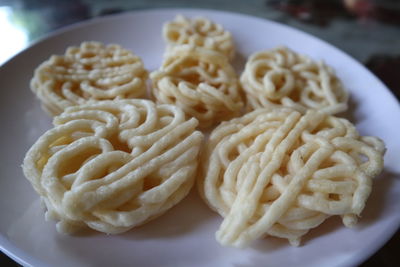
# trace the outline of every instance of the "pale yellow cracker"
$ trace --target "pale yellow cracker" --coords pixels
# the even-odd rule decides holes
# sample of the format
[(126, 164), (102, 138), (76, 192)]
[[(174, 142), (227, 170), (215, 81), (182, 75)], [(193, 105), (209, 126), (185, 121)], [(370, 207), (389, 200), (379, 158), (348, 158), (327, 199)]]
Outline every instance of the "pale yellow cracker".
[(347, 110), (348, 93), (332, 69), (322, 62), (316, 62), (285, 47), (279, 47), (274, 49), (258, 52), (251, 55), (246, 63), (245, 68), (240, 78), (241, 84), (246, 94), (248, 109), (251, 110), (264, 107), (276, 107), (283, 106), (292, 108), (304, 113), (309, 109), (314, 109), (326, 112), (330, 114), (335, 114)]
[(195, 130), (198, 123), (196, 119), (186, 120), (182, 110), (173, 105), (157, 105), (150, 101), (136, 99), (134, 100), (124, 100), (104, 101), (67, 108), (62, 114), (54, 118), (54, 127), (43, 134), (26, 154), (23, 165), (24, 173), (44, 202), (47, 208), (46, 217), (57, 221), (57, 231), (71, 233), (85, 227), (89, 227), (98, 231), (111, 234), (124, 232), (162, 214), (185, 197), (193, 185), (198, 159), (198, 153), (203, 134)]
[(220, 25), (206, 18), (202, 17), (188, 18), (178, 14), (175, 19), (164, 24), (163, 29), (163, 35), (168, 45), (167, 50), (178, 45), (190, 45), (207, 48), (219, 52), (232, 59), (235, 53), (235, 49), (232, 36), (230, 32), (226, 30)]
[(244, 104), (241, 98), (239, 84), (235, 72), (232, 67), (224, 56), (214, 51), (202, 48), (187, 45), (176, 47), (172, 50), (168, 54), (159, 70), (152, 72), (150, 76), (152, 83), (152, 93), (157, 102), (178, 105), (190, 116), (196, 117), (199, 121), (200, 127), (205, 128), (213, 125), (223, 120), (229, 119), (239, 114)]
[(372, 179), (381, 172), (383, 165), (384, 143), (376, 137), (361, 137), (349, 121), (311, 110), (304, 115), (291, 109), (258, 109), (241, 117), (223, 123), (212, 132), (202, 157), (202, 163), (199, 180), (199, 188), (209, 206), (225, 217), (215, 237), (223, 245), (246, 247), (253, 241), (266, 235), (274, 236), (288, 239), (292, 245), (298, 245), (301, 237), (311, 229), (319, 225), (330, 216), (339, 215), (346, 226), (353, 226), (363, 209), (371, 191)]
[(36, 69), (33, 77), (31, 81), (31, 88), (42, 103), (42, 107), (50, 114), (54, 116), (60, 114), (65, 108), (86, 103), (92, 101), (139, 98), (144, 97), (146, 93), (146, 81), (149, 73), (144, 69), (143, 61), (131, 52), (115, 44), (107, 45), (97, 42), (84, 42), (78, 47), (69, 47), (66, 51), (64, 55), (53, 55)]

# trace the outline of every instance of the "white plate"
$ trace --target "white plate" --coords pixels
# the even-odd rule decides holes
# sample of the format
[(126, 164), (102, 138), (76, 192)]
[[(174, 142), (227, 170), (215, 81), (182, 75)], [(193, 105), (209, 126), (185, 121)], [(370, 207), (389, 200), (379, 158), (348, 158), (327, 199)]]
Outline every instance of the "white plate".
[[(142, 11), (97, 19), (70, 27), (37, 43), (8, 62), (0, 70), (0, 118), (1, 122), (0, 183), (0, 246), (3, 251), (24, 265), (107, 266), (129, 265), (134, 266), (239, 266), (350, 266), (359, 264), (383, 245), (399, 226), (400, 218), (400, 166), (396, 159), (400, 152), (400, 141), (398, 129), (400, 122), (400, 111), (398, 103), (385, 86), (361, 65), (346, 54), (310, 35), (277, 23), (243, 15), (206, 10), (167, 9)], [(259, 241), (250, 248), (242, 250), (222, 247), (215, 241), (214, 234), (222, 219), (206, 207), (194, 191), (186, 199), (160, 218), (122, 235), (110, 236), (95, 233), (87, 236), (75, 237), (57, 234), (54, 222), (46, 222), (37, 196), (23, 175), (20, 167), (24, 154), (40, 135), (51, 127), (50, 118), (40, 109), (39, 104), (29, 89), (29, 81), (36, 66), (54, 53), (63, 53), (66, 47), (87, 40), (118, 43), (142, 57), (148, 69), (153, 70), (160, 64), (164, 46), (161, 34), (162, 23), (173, 18), (178, 12), (189, 16), (202, 15), (220, 23), (233, 33), (242, 60), (235, 63), (240, 64), (250, 53), (282, 44), (317, 59), (322, 59), (335, 68), (337, 73), (351, 93), (352, 99), (351, 117), (362, 134), (377, 135), (384, 139), (388, 149), (385, 159), (385, 170), (375, 182), (374, 189), (357, 229), (347, 229), (341, 225), (340, 220), (332, 218), (316, 229), (311, 231), (303, 241), (303, 246), (295, 248), (283, 240), (271, 238)]]

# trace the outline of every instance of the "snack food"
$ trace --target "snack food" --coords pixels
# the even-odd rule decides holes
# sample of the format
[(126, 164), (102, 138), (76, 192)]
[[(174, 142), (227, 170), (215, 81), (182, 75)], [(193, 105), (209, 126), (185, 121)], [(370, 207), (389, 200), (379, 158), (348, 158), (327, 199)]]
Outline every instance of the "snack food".
[(239, 85), (235, 72), (227, 60), (226, 57), (214, 51), (198, 47), (186, 45), (173, 48), (168, 54), (159, 70), (152, 72), (150, 76), (152, 83), (152, 92), (157, 102), (161, 103), (174, 104), (180, 107), (190, 116), (196, 117), (199, 121), (199, 126), (203, 128), (209, 127), (216, 123), (233, 117), (239, 114), (244, 104), (241, 97)]
[(31, 89), (42, 102), (42, 107), (50, 114), (54, 116), (59, 114), (66, 108), (71, 106), (84, 104), (90, 101), (139, 98), (146, 96), (146, 80), (149, 74), (144, 68), (142, 61), (138, 56), (116, 44), (112, 44), (107, 46), (98, 42), (84, 42), (78, 47), (69, 47), (66, 51), (64, 55), (54, 55), (40, 65), (35, 71), (33, 79), (31, 81)]
[(160, 215), (184, 198), (193, 185), (197, 166), (197, 157), (203, 134), (195, 130), (198, 122), (193, 118), (186, 120), (183, 111), (173, 105), (157, 105), (148, 100), (125, 100), (103, 101), (68, 108), (61, 114), (54, 118), (54, 127), (42, 135), (26, 154), (23, 165), (24, 174), (45, 203), (47, 209), (46, 217), (57, 220), (57, 230), (61, 232), (72, 233), (86, 226), (101, 232), (112, 234), (124, 232)]
[(258, 109), (241, 117), (222, 123), (212, 132), (203, 154), (199, 178), (199, 187), (202, 195), (210, 207), (225, 217), (216, 235), (217, 239), (221, 244), (242, 247), (249, 245), (252, 241), (265, 235), (275, 236), (288, 239), (292, 245), (298, 245), (301, 237), (311, 229), (318, 226), (327, 218), (334, 215), (340, 215), (346, 227), (354, 225), (363, 209), (371, 190), (372, 179), (381, 172), (383, 165), (384, 143), (376, 137), (361, 137), (349, 121), (312, 110), (303, 115), (297, 111), (285, 108), (278, 109)]
[(217, 24), (206, 18), (202, 17), (197, 17), (190, 19), (178, 14), (174, 20), (164, 24), (163, 29), (163, 36), (168, 45), (167, 50), (178, 45), (191, 45), (199, 47), (203, 47), (209, 49), (214, 50), (223, 54), (229, 58), (232, 59), (235, 53), (234, 45), (231, 33), (227, 31), (219, 24)]
[(341, 82), (336, 76), (331, 68), (321, 62), (315, 62), (306, 56), (298, 54), (291, 50), (285, 47), (279, 47), (274, 49), (258, 52), (251, 55), (246, 63), (245, 68), (240, 78), (242, 86), (246, 94), (248, 109), (251, 110), (263, 107), (276, 107), (283, 106), (293, 108), (303, 113), (310, 109), (314, 109), (326, 112), (330, 114), (335, 114), (347, 110), (348, 94)]

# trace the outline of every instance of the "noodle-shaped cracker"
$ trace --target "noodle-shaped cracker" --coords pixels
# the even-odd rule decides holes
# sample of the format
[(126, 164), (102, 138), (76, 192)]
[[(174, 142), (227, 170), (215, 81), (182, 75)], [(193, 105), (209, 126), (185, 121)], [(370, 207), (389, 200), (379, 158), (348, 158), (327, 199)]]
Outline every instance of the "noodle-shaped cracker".
[(238, 81), (234, 70), (225, 57), (219, 53), (207, 49), (190, 46), (181, 46), (175, 48), (168, 54), (159, 70), (151, 73), (150, 75), (152, 82), (152, 92), (157, 102), (178, 105), (190, 116), (196, 117), (199, 121), (200, 127), (205, 128), (223, 120), (229, 119), (239, 114), (244, 104), (241, 97)]
[(54, 119), (54, 127), (43, 134), (26, 154), (23, 166), (24, 173), (44, 202), (47, 208), (46, 217), (58, 221), (57, 228), (58, 232), (72, 233), (86, 226), (101, 232), (112, 234), (121, 233), (146, 222), (162, 214), (185, 197), (193, 185), (197, 166), (199, 148), (203, 135), (195, 129), (198, 123), (196, 119), (185, 120), (185, 113), (174, 105), (155, 105), (152, 101), (135, 99), (137, 100), (124, 100), (104, 101), (71, 107)]
[(336, 76), (333, 70), (322, 62), (315, 62), (306, 56), (298, 54), (285, 47), (279, 47), (275, 49), (263, 51), (252, 54), (249, 58), (240, 79), (243, 88), (246, 94), (248, 103), (248, 110), (265, 107), (274, 107), (283, 106), (292, 108), (304, 113), (309, 109), (314, 109), (326, 112), (332, 115), (347, 110), (348, 93), (343, 86), (341, 82)]
[(292, 245), (298, 245), (302, 236), (331, 216), (340, 215), (345, 225), (349, 227), (354, 225), (363, 209), (371, 191), (372, 179), (381, 172), (383, 165), (384, 143), (376, 137), (361, 137), (349, 121), (311, 110), (304, 115), (294, 110), (282, 108), (273, 110), (259, 109), (228, 122), (224, 122), (212, 132), (203, 155), (199, 184), (200, 191), (210, 207), (222, 215), (224, 219), (215, 237), (221, 244), (239, 247), (248, 246), (251, 242), (266, 235), (288, 239)]
[(91, 101), (140, 98), (146, 96), (146, 81), (148, 77), (148, 73), (144, 68), (142, 61), (138, 56), (116, 44), (106, 46), (98, 42), (84, 42), (78, 47), (69, 47), (66, 51), (64, 55), (53, 55), (36, 69), (33, 77), (31, 81), (31, 89), (41, 101), (43, 109), (53, 116), (60, 114), (65, 108), (76, 105), (80, 105)]
[(178, 45), (190, 45), (207, 48), (208, 49), (214, 50), (223, 54), (229, 58), (233, 58), (235, 51), (234, 45), (231, 33), (227, 31), (220, 25), (215, 23), (204, 17), (196, 17), (192, 19), (187, 18), (179, 14), (174, 20), (164, 24), (163, 31), (163, 35), (168, 45), (167, 50)]

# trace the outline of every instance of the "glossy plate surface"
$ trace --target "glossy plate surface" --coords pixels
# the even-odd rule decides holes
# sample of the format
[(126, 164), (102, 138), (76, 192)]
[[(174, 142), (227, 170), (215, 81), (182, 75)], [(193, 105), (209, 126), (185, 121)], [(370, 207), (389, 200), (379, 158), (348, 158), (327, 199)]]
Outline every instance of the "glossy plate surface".
[[(229, 266), (354, 266), (365, 260), (384, 244), (400, 225), (400, 165), (397, 158), (400, 153), (400, 109), (397, 101), (385, 86), (360, 64), (347, 55), (330, 45), (314, 37), (289, 27), (265, 20), (244, 15), (206, 10), (180, 9), (163, 9), (129, 13), (97, 19), (67, 28), (35, 44), (12, 59), (0, 69), (0, 120), (1, 124), (0, 141), (0, 248), (23, 265), (44, 266), (49, 265), (68, 266)], [(54, 222), (45, 222), (39, 199), (29, 183), (24, 177), (20, 165), (27, 150), (43, 132), (51, 127), (51, 119), (40, 109), (40, 105), (29, 88), (29, 82), (36, 66), (53, 54), (62, 54), (68, 46), (77, 45), (82, 41), (93, 40), (109, 43), (117, 43), (133, 51), (142, 58), (147, 69), (154, 70), (159, 66), (165, 46), (161, 36), (162, 24), (179, 13), (189, 16), (203, 15), (221, 24), (233, 34), (240, 55), (235, 63), (238, 70), (242, 67), (246, 57), (256, 51), (283, 45), (319, 60), (323, 60), (334, 68), (351, 94), (351, 109), (348, 115), (363, 135), (377, 135), (386, 142), (388, 150), (385, 156), (385, 171), (375, 180), (373, 192), (357, 228), (349, 230), (343, 226), (338, 218), (332, 218), (306, 236), (301, 247), (291, 247), (287, 241), (273, 238), (261, 240), (248, 249), (240, 250), (222, 247), (215, 241), (214, 234), (221, 222), (221, 217), (209, 210), (194, 191), (182, 202), (158, 219), (124, 234), (113, 236), (95, 233), (79, 237), (66, 236), (57, 234)]]

